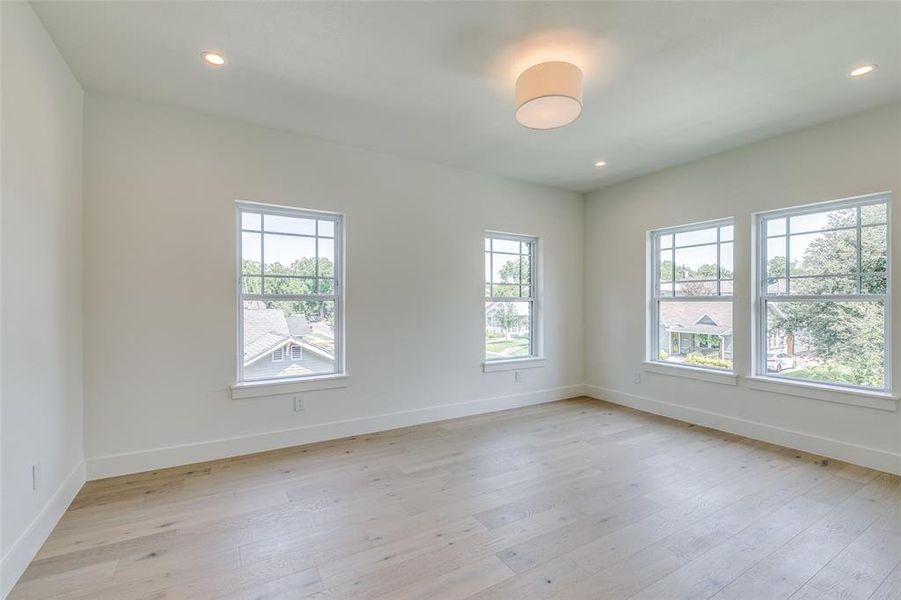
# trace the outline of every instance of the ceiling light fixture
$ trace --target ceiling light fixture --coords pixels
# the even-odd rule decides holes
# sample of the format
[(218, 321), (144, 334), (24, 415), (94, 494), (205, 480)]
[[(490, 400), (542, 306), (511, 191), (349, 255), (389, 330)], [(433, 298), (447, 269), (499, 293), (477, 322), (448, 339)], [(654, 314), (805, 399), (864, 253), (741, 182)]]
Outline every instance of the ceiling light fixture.
[(534, 65), (520, 74), (516, 82), (516, 108), (515, 119), (522, 125), (530, 129), (545, 130), (558, 128), (570, 124), (579, 117), (582, 107), (582, 71), (576, 66), (568, 62), (554, 61)]
[(858, 66), (850, 71), (849, 74), (850, 77), (855, 78), (862, 77), (870, 73), (876, 69), (877, 65), (875, 64), (868, 64), (866, 65)]
[(218, 67), (225, 65), (225, 61), (224, 57), (220, 54), (216, 52), (210, 51), (204, 51), (201, 56), (204, 62), (211, 66)]
[(595, 167), (601, 168), (602, 167), (606, 166), (606, 161), (602, 160), (595, 162)]

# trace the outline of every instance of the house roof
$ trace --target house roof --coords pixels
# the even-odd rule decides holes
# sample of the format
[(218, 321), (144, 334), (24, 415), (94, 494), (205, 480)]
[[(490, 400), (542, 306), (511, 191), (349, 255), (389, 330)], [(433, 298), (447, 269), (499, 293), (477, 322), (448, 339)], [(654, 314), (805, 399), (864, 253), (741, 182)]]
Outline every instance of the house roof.
[(291, 334), (284, 313), (281, 309), (267, 309), (263, 303), (246, 303), (244, 310), (244, 348), (243, 357), (245, 366), (292, 340)]
[(728, 302), (717, 302), (691, 301), (689, 302), (666, 302), (661, 304), (660, 323), (668, 330), (678, 333), (687, 333), (721, 335), (732, 335), (732, 305)]

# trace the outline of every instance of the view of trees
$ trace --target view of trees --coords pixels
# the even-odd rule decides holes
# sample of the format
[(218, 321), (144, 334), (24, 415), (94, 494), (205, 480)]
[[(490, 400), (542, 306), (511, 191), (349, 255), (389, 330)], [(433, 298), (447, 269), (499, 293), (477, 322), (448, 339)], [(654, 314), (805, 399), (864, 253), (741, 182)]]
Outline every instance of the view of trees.
[[(503, 333), (499, 339), (491, 331), (486, 332), (486, 355), (490, 358), (506, 358), (518, 356), (527, 356), (529, 352), (529, 341), (527, 337), (513, 337), (512, 332), (528, 327), (529, 314), (524, 314), (522, 303), (512, 302), (492, 302), (490, 316), (492, 325), (501, 329)], [(528, 297), (529, 293), (527, 288), (521, 289), (521, 285), (526, 286), (530, 285), (530, 269), (527, 256), (508, 259), (498, 271), (499, 282), (504, 285), (494, 285), (492, 296), (497, 297), (507, 297), (511, 298)], [(495, 259), (502, 255), (495, 254)]]
[[(246, 259), (242, 260), (242, 283), (244, 292), (250, 294), (302, 295), (329, 294), (334, 293), (334, 264), (330, 259), (319, 257), (319, 279), (316, 278), (316, 259), (312, 257), (303, 257), (286, 266), (278, 262), (266, 264), (265, 290), (262, 289), (261, 262)], [(287, 308), (288, 314), (303, 314), (308, 322), (325, 321), (333, 326), (334, 314), (334, 303), (330, 301), (312, 301), (302, 301), (278, 302), (278, 307)]]
[[(768, 329), (781, 335), (793, 336), (798, 344), (808, 347), (810, 357), (817, 362), (786, 375), (801, 378), (882, 387), (884, 374), (884, 305), (877, 301), (831, 302), (790, 302), (790, 295), (785, 302), (770, 302)], [(799, 261), (793, 258), (789, 267), (792, 294), (857, 294), (857, 233), (855, 228), (822, 232), (814, 236)], [(861, 294), (885, 293), (887, 260), (886, 251), (886, 230), (884, 225), (861, 227)], [(767, 261), (768, 285), (776, 287), (785, 276), (786, 262), (785, 256), (774, 256)], [(847, 227), (856, 225), (855, 210), (829, 213), (828, 227)]]

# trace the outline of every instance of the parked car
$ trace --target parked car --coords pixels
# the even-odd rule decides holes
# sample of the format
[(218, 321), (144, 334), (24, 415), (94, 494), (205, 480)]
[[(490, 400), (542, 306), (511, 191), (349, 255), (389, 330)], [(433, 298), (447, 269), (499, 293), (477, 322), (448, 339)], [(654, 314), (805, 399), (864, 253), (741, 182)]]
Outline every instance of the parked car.
[(796, 358), (783, 352), (771, 352), (767, 354), (767, 370), (769, 371), (780, 372), (785, 369), (793, 369), (797, 367), (797, 362)]

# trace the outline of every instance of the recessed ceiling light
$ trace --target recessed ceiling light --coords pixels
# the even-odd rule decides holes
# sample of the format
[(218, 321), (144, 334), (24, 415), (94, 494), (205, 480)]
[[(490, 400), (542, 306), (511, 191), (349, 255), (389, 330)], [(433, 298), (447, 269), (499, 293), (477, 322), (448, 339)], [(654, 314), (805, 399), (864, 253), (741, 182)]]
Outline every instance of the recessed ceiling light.
[(599, 167), (598, 168), (606, 166), (606, 161), (602, 160), (595, 162), (595, 167)]
[(217, 67), (225, 65), (225, 61), (224, 57), (220, 54), (216, 52), (211, 51), (207, 51), (202, 53), (202, 59), (209, 65)]
[(875, 64), (868, 64), (866, 65), (859, 66), (853, 69), (849, 72), (849, 76), (855, 78), (864, 76), (870, 73), (876, 69), (877, 65)]

